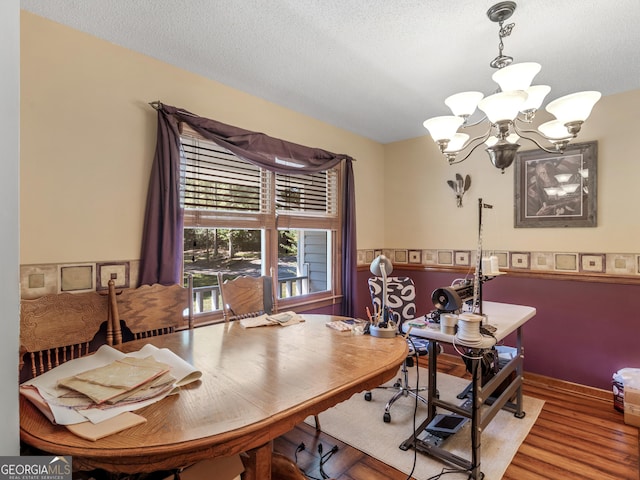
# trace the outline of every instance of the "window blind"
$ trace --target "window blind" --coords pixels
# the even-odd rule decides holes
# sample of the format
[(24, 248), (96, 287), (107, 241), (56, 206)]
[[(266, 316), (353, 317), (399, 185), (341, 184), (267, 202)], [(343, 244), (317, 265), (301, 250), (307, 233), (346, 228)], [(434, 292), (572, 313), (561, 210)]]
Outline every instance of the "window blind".
[(304, 175), (276, 174), (276, 209), (279, 213), (294, 212), (300, 214), (336, 215), (336, 174), (335, 170), (331, 170)]
[(266, 208), (266, 195), (262, 170), (214, 143), (186, 137), (182, 139), (184, 187), (183, 200), (185, 209), (198, 209), (224, 211), (264, 212)]
[(213, 142), (183, 134), (181, 138), (183, 187), (183, 203), (185, 210), (185, 225), (199, 225), (239, 227), (255, 228), (257, 223), (266, 228), (275, 225), (276, 212), (280, 219), (278, 226), (296, 226), (300, 228), (335, 228), (337, 220), (338, 190), (339, 175), (337, 169), (299, 175), (275, 173), (254, 165)]

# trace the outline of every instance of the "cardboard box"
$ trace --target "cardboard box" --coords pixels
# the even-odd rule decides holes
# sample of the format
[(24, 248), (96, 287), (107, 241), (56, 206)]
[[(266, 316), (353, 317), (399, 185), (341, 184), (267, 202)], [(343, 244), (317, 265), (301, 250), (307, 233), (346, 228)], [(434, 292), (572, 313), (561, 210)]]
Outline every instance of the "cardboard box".
[[(184, 469), (180, 474), (180, 480), (209, 480), (213, 479), (220, 480), (241, 480), (241, 475), (244, 471), (242, 461), (239, 455), (229, 457), (220, 457), (201, 461)], [(173, 480), (173, 474), (163, 480)]]
[[(624, 403), (626, 402), (637, 405), (640, 405), (640, 368), (622, 368), (613, 374), (613, 383), (612, 381), (614, 408), (622, 413), (624, 410)], [(630, 394), (626, 392), (630, 390)]]
[(625, 404), (632, 404), (640, 407), (640, 388), (637, 388), (637, 383), (634, 383), (634, 385), (625, 385), (624, 392), (624, 400)]
[(640, 404), (635, 404), (629, 403), (625, 401), (624, 406), (624, 422), (629, 425), (640, 427)]

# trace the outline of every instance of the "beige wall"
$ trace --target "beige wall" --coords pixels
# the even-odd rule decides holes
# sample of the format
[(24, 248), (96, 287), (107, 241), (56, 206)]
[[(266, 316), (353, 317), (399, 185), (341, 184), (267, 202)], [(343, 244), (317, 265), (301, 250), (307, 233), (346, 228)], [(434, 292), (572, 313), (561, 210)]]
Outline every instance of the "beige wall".
[[(460, 165), (449, 167), (428, 135), (383, 146), (327, 124), (23, 11), (21, 36), (21, 264), (33, 264), (138, 259), (148, 177), (155, 141), (156, 115), (147, 102), (158, 100), (234, 125), (355, 157), (358, 239), (358, 249), (396, 248), (413, 249), (475, 249), (477, 238), (477, 198), (495, 206), (485, 213), (483, 247), (488, 250), (639, 253), (640, 218), (629, 201), (636, 190), (640, 172), (632, 130), (638, 123), (635, 116), (640, 106), (640, 90), (602, 98), (584, 128), (579, 141), (598, 140), (598, 228), (520, 229), (513, 228), (513, 167), (502, 174), (492, 166), (482, 149)], [(464, 199), (464, 208), (456, 208), (454, 195), (445, 182), (457, 173), (471, 175), (472, 185)]]
[(379, 144), (300, 114), (39, 17), (22, 10), (21, 26), (21, 264), (34, 264), (138, 259), (148, 179), (155, 144), (157, 115), (147, 102), (158, 100), (207, 117), (295, 142), (353, 156), (356, 179), (358, 235), (376, 245), (383, 244), (383, 230), (367, 219), (370, 209), (382, 211), (382, 198), (378, 195), (383, 169), (383, 147)]
[[(477, 243), (478, 197), (495, 208), (483, 212), (484, 227), (483, 246), (487, 250), (625, 253), (640, 253), (640, 217), (635, 210), (635, 197), (640, 179), (640, 164), (637, 147), (637, 113), (640, 108), (640, 90), (601, 98), (577, 139), (581, 142), (598, 140), (598, 157), (597, 228), (514, 228), (514, 168), (510, 168), (503, 174), (492, 166), (482, 146), (467, 160), (457, 165), (448, 165), (429, 136), (385, 145), (385, 182), (387, 186), (385, 201), (385, 232), (384, 245), (388, 248), (469, 249), (474, 250)], [(456, 208), (455, 196), (445, 180), (454, 179), (456, 173), (471, 175), (472, 184), (463, 201), (463, 208)], [(533, 144), (523, 144), (522, 151), (536, 148)], [(359, 248), (366, 248), (359, 241)]]

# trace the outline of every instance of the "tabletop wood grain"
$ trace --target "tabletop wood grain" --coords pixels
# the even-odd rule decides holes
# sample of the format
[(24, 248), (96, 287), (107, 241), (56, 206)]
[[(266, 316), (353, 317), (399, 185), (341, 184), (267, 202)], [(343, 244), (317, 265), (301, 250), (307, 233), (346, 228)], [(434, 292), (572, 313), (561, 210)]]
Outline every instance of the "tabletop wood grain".
[(169, 349), (203, 372), (201, 380), (185, 387), (179, 393), (137, 411), (148, 422), (94, 442), (75, 436), (64, 427), (53, 425), (23, 397), (20, 401), (21, 440), (52, 454), (73, 455), (74, 469), (103, 468), (110, 471), (132, 473), (182, 467), (204, 458), (229, 455), (263, 447), (305, 419), (349, 398), (355, 393), (372, 388), (392, 379), (407, 354), (407, 344), (402, 338), (386, 339), (335, 331), (324, 325), (334, 317), (323, 315), (304, 315), (305, 322), (285, 327), (275, 326), (245, 329), (237, 322), (212, 325), (123, 344), (119, 348), (125, 352), (138, 350), (147, 343)]

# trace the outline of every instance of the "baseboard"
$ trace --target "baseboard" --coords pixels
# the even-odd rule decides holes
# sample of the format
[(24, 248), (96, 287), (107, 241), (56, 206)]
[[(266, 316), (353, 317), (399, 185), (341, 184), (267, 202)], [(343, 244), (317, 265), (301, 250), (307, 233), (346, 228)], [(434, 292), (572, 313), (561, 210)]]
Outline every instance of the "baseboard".
[(553, 390), (571, 393), (604, 401), (613, 404), (613, 395), (612, 391), (602, 389), (575, 383), (546, 376), (532, 373), (524, 371), (524, 384), (534, 386), (539, 385)]

